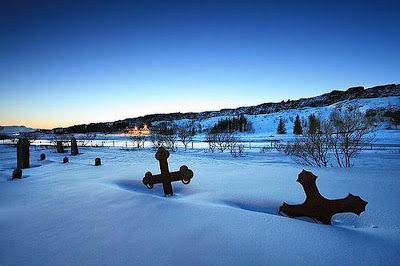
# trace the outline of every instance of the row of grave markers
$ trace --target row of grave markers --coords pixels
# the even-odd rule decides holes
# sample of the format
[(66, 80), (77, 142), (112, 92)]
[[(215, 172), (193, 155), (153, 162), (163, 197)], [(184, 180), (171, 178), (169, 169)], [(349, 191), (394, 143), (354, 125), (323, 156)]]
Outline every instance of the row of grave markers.
[[(363, 200), (359, 196), (355, 196), (349, 193), (347, 197), (342, 199), (331, 200), (327, 199), (321, 195), (316, 184), (317, 177), (311, 172), (303, 170), (298, 176), (297, 182), (301, 184), (306, 195), (306, 199), (303, 204), (294, 205), (290, 205), (284, 202), (279, 209), (279, 214), (282, 212), (291, 217), (308, 217), (312, 219), (317, 220), (325, 224), (331, 224), (331, 219), (333, 215), (337, 213), (350, 212), (359, 215), (364, 211), (368, 202)], [(173, 195), (172, 181), (182, 181), (183, 184), (189, 184), (194, 175), (193, 171), (189, 169), (186, 165), (181, 166), (178, 172), (170, 172), (167, 160), (171, 154), (164, 148), (160, 147), (154, 157), (159, 161), (161, 174), (154, 175), (150, 172), (146, 172), (142, 182), (148, 189), (152, 189), (154, 184), (163, 183), (164, 196)], [(13, 171), (13, 178), (22, 178), (22, 173), (21, 168), (29, 168), (29, 148), (30, 142), (26, 139), (21, 139), (17, 145), (17, 162), (18, 168)], [(76, 139), (72, 137), (71, 142), (71, 155), (79, 155)], [(62, 144), (57, 142), (57, 152), (63, 150)], [(95, 162), (96, 166), (101, 165), (101, 159), (96, 157)], [(63, 163), (68, 163), (68, 157), (64, 157)], [(41, 153), (41, 160), (45, 160), (45, 155)]]
[[(29, 168), (30, 166), (29, 153), (30, 143), (28, 139), (26, 138), (22, 138), (24, 139), (20, 139), (17, 143), (17, 168), (20, 169)], [(71, 139), (71, 155), (74, 156), (79, 154), (79, 152), (76, 139), (73, 136)], [(57, 141), (56, 147), (57, 151), (57, 153), (64, 153), (64, 148), (61, 141)], [(42, 161), (42, 156), (41, 159)]]
[[(18, 141), (17, 146), (17, 168), (13, 170), (12, 179), (22, 179), (22, 169), (26, 168), (30, 168), (30, 143), (28, 139), (24, 138)], [(71, 155), (74, 156), (79, 154), (76, 138), (72, 136), (71, 141)], [(57, 141), (56, 145), (57, 153), (65, 153), (64, 148), (61, 141)], [(96, 157), (95, 162), (95, 166), (101, 165), (101, 159)], [(69, 163), (69, 157), (63, 157), (63, 163)], [(45, 160), (46, 158), (45, 154), (42, 153), (40, 156), (40, 160)]]

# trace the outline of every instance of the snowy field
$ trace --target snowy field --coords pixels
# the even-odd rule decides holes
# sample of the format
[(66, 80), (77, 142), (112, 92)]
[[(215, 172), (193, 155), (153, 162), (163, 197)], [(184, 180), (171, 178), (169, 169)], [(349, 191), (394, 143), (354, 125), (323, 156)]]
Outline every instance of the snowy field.
[[(10, 181), (11, 173), (16, 166), (16, 156), (15, 147), (0, 144), (0, 265), (250, 265), (398, 265), (400, 258), (400, 151), (395, 149), (365, 151), (355, 162), (355, 167), (350, 169), (305, 167), (295, 163), (291, 158), (274, 151), (262, 153), (255, 149), (247, 151), (245, 157), (233, 157), (228, 153), (206, 153), (201, 149), (173, 152), (169, 159), (170, 171), (175, 171), (184, 164), (194, 171), (195, 176), (188, 186), (176, 181), (173, 185), (175, 196), (165, 198), (160, 184), (149, 190), (141, 183), (146, 170), (156, 174), (160, 171), (152, 149), (138, 150), (125, 150), (118, 148), (81, 148), (78, 156), (69, 156), (70, 163), (62, 165), (62, 158), (69, 154), (58, 154), (51, 150), (36, 150), (31, 146), (31, 168), (23, 170), (23, 179)], [(296, 219), (280, 216), (277, 211), (284, 201), (290, 204), (300, 204), (306, 199), (301, 185), (295, 181), (303, 168), (310, 170), (318, 176), (317, 183), (322, 195), (330, 199), (345, 197), (350, 192), (369, 202), (365, 211), (359, 216), (349, 213), (334, 215), (332, 226), (315, 223), (308, 219)], [(101, 156), (102, 165), (95, 168), (93, 160)], [(42, 163), (38, 159), (43, 151), (48, 159)]]

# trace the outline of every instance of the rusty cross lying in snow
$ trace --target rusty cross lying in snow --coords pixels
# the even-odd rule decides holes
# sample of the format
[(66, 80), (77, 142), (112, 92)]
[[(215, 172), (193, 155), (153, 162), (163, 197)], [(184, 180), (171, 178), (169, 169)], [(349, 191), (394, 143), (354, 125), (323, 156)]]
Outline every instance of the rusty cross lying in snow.
[(155, 158), (159, 161), (160, 165), (161, 174), (154, 175), (150, 172), (146, 172), (144, 179), (143, 177), (143, 182), (149, 189), (153, 188), (154, 184), (163, 183), (164, 195), (173, 195), (173, 191), (171, 182), (176, 181), (182, 181), (183, 184), (189, 184), (192, 177), (193, 179), (193, 171), (186, 166), (185, 165), (181, 166), (179, 171), (175, 172), (169, 172), (168, 164), (167, 159), (169, 157), (169, 153), (164, 147), (160, 147), (156, 153)]
[(355, 196), (349, 193), (346, 198), (334, 200), (329, 200), (323, 197), (319, 192), (316, 183), (317, 176), (310, 172), (303, 170), (299, 175), (297, 181), (302, 185), (306, 195), (306, 199), (304, 203), (299, 205), (289, 205), (284, 202), (280, 208), (279, 213), (282, 211), (292, 217), (298, 217), (303, 216), (318, 220), (325, 224), (331, 224), (331, 218), (335, 213), (350, 212), (360, 215), (365, 209), (368, 202), (362, 200), (359, 196)]

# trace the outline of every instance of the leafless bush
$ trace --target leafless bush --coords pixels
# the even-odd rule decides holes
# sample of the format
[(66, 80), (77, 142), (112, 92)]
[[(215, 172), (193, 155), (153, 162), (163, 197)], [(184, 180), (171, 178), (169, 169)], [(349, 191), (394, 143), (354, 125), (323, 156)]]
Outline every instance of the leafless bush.
[(374, 128), (368, 122), (364, 115), (359, 111), (357, 106), (351, 106), (345, 109), (338, 109), (332, 112), (329, 119), (328, 133), (330, 144), (337, 162), (340, 167), (350, 167), (353, 165), (352, 158), (354, 158), (368, 145), (375, 139)]
[(19, 138), (22, 139), (24, 138), (29, 139), (27, 140), (31, 143), (33, 143), (36, 139), (37, 141), (38, 135), (33, 132), (22, 132), (21, 134), (20, 132)]
[(63, 145), (64, 146), (68, 146), (72, 137), (72, 135), (68, 134), (53, 134), (52, 136), (51, 143), (56, 149), (57, 141), (61, 141)]
[(278, 145), (277, 149), (295, 157), (299, 158), (308, 165), (323, 167), (327, 166), (329, 162), (329, 155), (332, 153), (340, 167), (349, 167), (353, 166), (352, 159), (358, 155), (374, 139), (373, 128), (367, 122), (364, 115), (360, 113), (357, 106), (351, 106), (345, 109), (338, 109), (332, 112), (328, 119), (317, 118), (320, 127), (316, 131), (308, 129), (306, 124), (302, 135), (296, 136), (293, 143), (283, 144)]
[(179, 138), (182, 143), (183, 143), (185, 151), (187, 150), (187, 145), (193, 140), (194, 132), (193, 130), (189, 129), (185, 126), (181, 126), (180, 128), (179, 126), (178, 132)]
[(230, 147), (231, 143), (231, 134), (229, 133), (216, 133), (216, 141), (217, 149), (222, 152), (223, 152), (228, 148)]
[(223, 152), (227, 149), (231, 150), (235, 149), (237, 144), (240, 139), (233, 134), (235, 133), (218, 133), (209, 132), (206, 136), (206, 142), (207, 142), (209, 146), (209, 150), (213, 153), (217, 147), (219, 151)]
[(145, 140), (146, 140), (146, 136), (140, 134), (138, 135), (130, 135), (130, 138), (132, 142), (134, 148), (135, 147), (139, 149), (140, 148), (144, 148)]
[(237, 144), (236, 146), (236, 144), (231, 146), (230, 152), (233, 157), (242, 157), (244, 154), (244, 145), (242, 144)]
[(312, 166), (326, 167), (328, 165), (329, 153), (328, 153), (330, 148), (329, 143), (329, 139), (327, 135), (323, 132), (311, 133), (307, 130), (300, 136), (296, 136), (293, 143), (280, 144), (278, 150), (283, 150), (285, 153), (301, 159), (305, 164)]
[(272, 147), (270, 146), (262, 146), (260, 149), (260, 153), (266, 153), (271, 151)]
[(165, 139), (164, 135), (157, 133), (153, 132), (151, 136), (150, 137), (150, 141), (151, 141), (154, 148), (157, 149), (161, 147), (165, 147)]
[(150, 139), (154, 148), (157, 149), (160, 147), (164, 147), (172, 151), (176, 151), (177, 150), (176, 143), (176, 139), (177, 139), (175, 131), (165, 134), (156, 133), (152, 133)]
[(93, 133), (87, 133), (82, 136), (82, 142), (81, 142), (83, 147), (85, 147), (89, 145), (90, 142), (90, 145), (95, 138), (96, 138), (97, 134)]
[(166, 148), (167, 148), (172, 151), (176, 151), (177, 149), (176, 143), (177, 141), (177, 130), (175, 126), (173, 126), (169, 128), (164, 132), (165, 142)]
[(104, 147), (105, 143), (105, 141), (101, 141), (100, 143), (96, 143), (90, 147), (97, 147), (95, 148), (100, 147)]
[(208, 134), (207, 132), (206, 139), (207, 144), (208, 142), (209, 150), (213, 153), (214, 153), (216, 146), (216, 133), (213, 133), (209, 132)]
[(243, 144), (239, 144), (240, 138), (236, 136), (232, 133), (233, 134), (229, 134), (231, 135), (227, 137), (228, 147), (230, 150), (231, 154), (236, 154), (240, 156), (244, 155), (243, 154), (244, 146)]
[(217, 149), (223, 152), (227, 149), (229, 148), (231, 149), (235, 148), (239, 140), (240, 139), (233, 134), (235, 133), (215, 133), (215, 139), (217, 147)]

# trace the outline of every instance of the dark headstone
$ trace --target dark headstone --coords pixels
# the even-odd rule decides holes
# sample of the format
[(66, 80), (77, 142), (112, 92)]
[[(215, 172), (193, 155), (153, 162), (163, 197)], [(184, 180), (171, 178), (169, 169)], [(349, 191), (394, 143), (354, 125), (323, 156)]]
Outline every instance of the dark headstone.
[(194, 175), (192, 170), (191, 170), (185, 165), (181, 166), (179, 171), (173, 172), (169, 172), (168, 164), (167, 159), (169, 157), (169, 153), (164, 147), (160, 147), (156, 153), (155, 158), (159, 161), (160, 165), (161, 174), (155, 175), (153, 176), (151, 172), (146, 172), (144, 179), (143, 177), (143, 182), (149, 189), (153, 188), (154, 184), (161, 183), (163, 184), (164, 195), (173, 195), (173, 191), (171, 182), (177, 181), (181, 181), (185, 184), (189, 184), (191, 179)]
[(101, 164), (101, 159), (100, 158), (96, 158), (95, 161), (95, 166), (100, 166)]
[(77, 138), (73, 137), (71, 139), (71, 155), (78, 155), (79, 153), (76, 139)]
[(17, 168), (21, 169), (30, 167), (29, 156), (29, 152), (30, 142), (25, 138), (21, 139), (20, 139), (17, 144)]
[(40, 156), (40, 160), (45, 160), (46, 158), (45, 154), (43, 152)]
[(63, 159), (63, 163), (68, 163), (69, 162), (69, 158), (68, 157), (64, 157)]
[(57, 141), (56, 145), (57, 153), (63, 153), (65, 152), (64, 149), (62, 141)]
[(13, 169), (12, 175), (12, 179), (21, 179), (22, 177), (22, 170), (20, 169), (15, 169), (14, 171)]
[(283, 212), (292, 217), (308, 217), (312, 219), (317, 220), (325, 224), (331, 224), (331, 219), (333, 215), (337, 213), (350, 212), (360, 215), (365, 209), (368, 202), (362, 200), (359, 196), (355, 196), (349, 193), (349, 194), (346, 198), (333, 200), (328, 200), (321, 195), (316, 185), (317, 176), (310, 172), (303, 170), (298, 176), (297, 182), (298, 182), (302, 185), (306, 195), (306, 199), (304, 203), (299, 205), (289, 205), (284, 202), (280, 208), (279, 212)]

